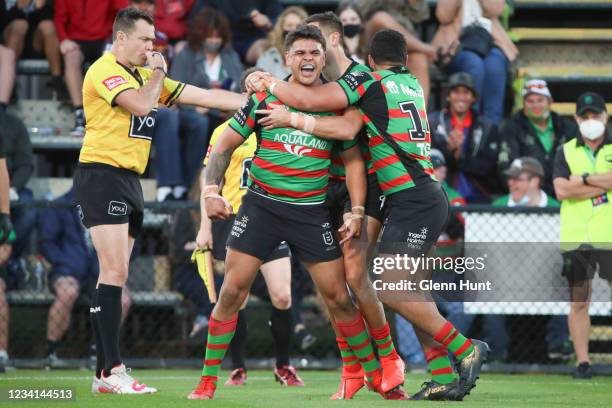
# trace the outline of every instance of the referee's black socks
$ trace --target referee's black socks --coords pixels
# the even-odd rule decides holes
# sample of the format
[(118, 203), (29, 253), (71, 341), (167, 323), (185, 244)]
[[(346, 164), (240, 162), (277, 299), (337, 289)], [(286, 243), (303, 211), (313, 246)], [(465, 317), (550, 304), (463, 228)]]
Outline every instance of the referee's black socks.
[(289, 365), (289, 348), (293, 325), (293, 321), (291, 308), (286, 310), (277, 309), (273, 305), (269, 323), (271, 332), (274, 339), (276, 352), (276, 367), (279, 368)]
[(104, 365), (105, 375), (109, 375), (112, 368), (121, 364), (121, 360), (119, 350), (119, 340), (121, 317), (121, 307), (122, 287), (103, 284), (98, 284), (98, 300), (97, 305), (99, 308), (96, 314), (100, 336), (104, 349), (105, 367)]
[(97, 378), (101, 378), (101, 373), (105, 366), (105, 361), (104, 348), (102, 340), (101, 332), (97, 317), (96, 317), (98, 310), (98, 289), (95, 289), (92, 296), (91, 306), (90, 311), (91, 323), (95, 338), (96, 348), (96, 369), (95, 374)]

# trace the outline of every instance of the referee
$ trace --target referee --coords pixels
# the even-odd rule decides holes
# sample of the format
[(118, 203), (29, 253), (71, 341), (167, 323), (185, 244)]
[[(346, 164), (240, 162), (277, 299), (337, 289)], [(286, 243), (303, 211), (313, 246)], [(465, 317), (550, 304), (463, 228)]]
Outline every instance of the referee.
[(88, 119), (85, 136), (74, 178), (76, 200), (85, 226), (90, 229), (93, 244), (98, 254), (100, 269), (97, 287), (92, 298), (91, 313), (97, 348), (97, 365), (92, 392), (131, 394), (154, 393), (156, 389), (137, 382), (128, 373), (121, 359), (118, 347), (122, 289), (127, 280), (129, 261), (135, 239), (142, 227), (144, 202), (142, 190), (138, 177), (146, 168), (154, 129), (158, 102), (170, 107), (174, 102), (224, 110), (236, 110), (246, 101), (244, 96), (220, 90), (204, 90), (166, 78), (166, 64), (161, 53), (152, 52), (155, 33), (152, 17), (145, 12), (132, 8), (125, 8), (118, 12), (113, 25), (113, 44), (111, 50), (98, 59), (87, 71), (83, 86), (83, 98), (85, 114)]

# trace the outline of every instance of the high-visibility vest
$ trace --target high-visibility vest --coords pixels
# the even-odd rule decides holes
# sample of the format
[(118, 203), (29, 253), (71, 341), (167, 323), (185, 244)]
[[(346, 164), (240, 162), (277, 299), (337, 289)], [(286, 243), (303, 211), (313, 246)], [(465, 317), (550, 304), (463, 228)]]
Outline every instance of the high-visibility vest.
[[(562, 201), (561, 210), (560, 240), (562, 250), (568, 250), (576, 249), (582, 244), (589, 244), (596, 248), (603, 248), (612, 249), (612, 201), (612, 189), (602, 196), (586, 199), (566, 199)], [(604, 144), (594, 156), (588, 146), (576, 143), (578, 139), (574, 138), (563, 145), (565, 159), (568, 164), (571, 174), (575, 175), (604, 173), (612, 171), (612, 144)]]

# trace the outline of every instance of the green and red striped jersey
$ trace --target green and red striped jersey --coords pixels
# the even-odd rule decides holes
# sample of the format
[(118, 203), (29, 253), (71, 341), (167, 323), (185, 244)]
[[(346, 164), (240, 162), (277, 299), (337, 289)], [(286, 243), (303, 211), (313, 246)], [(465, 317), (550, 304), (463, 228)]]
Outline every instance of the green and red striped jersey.
[[(411, 188), (418, 184), (435, 181), (432, 165), (429, 156), (431, 141), (430, 131), (426, 113), (423, 90), (416, 78), (403, 65), (370, 73), (361, 71), (350, 73), (337, 81), (344, 91), (351, 105), (355, 104), (361, 110), (368, 134), (370, 153), (380, 186), (386, 196), (402, 190)], [(404, 154), (406, 167), (384, 137), (390, 138), (396, 142)]]
[[(368, 144), (368, 138), (364, 128), (362, 129), (356, 137), (351, 141), (343, 143), (341, 150), (335, 149), (332, 153), (332, 162), (330, 170), (330, 177), (335, 179), (344, 180), (346, 177), (345, 167), (339, 153), (343, 150), (347, 150), (357, 144), (358, 144), (367, 166), (367, 173), (373, 173), (375, 171), (372, 164)], [(353, 61), (340, 78), (342, 78), (351, 73), (360, 71), (367, 72), (371, 72), (371, 68)]]
[[(230, 127), (246, 139), (255, 130), (257, 138), (257, 148), (250, 168), (249, 185), (255, 184), (265, 191), (268, 197), (296, 204), (315, 204), (324, 202), (328, 186), (331, 152), (335, 145), (334, 141), (326, 140), (293, 128), (279, 128), (267, 130), (258, 125), (255, 114), (255, 110), (268, 108), (275, 105), (283, 105), (277, 98), (266, 92), (261, 92), (253, 95), (241, 109), (237, 111), (229, 123)], [(333, 113), (313, 113), (314, 116), (329, 116)], [(296, 111), (290, 107), (289, 111)]]

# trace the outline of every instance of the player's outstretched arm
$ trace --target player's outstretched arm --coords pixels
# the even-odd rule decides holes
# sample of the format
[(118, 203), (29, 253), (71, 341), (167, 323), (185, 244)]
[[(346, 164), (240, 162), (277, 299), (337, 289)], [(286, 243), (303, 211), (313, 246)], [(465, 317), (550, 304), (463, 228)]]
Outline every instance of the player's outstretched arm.
[(345, 232), (342, 242), (346, 241), (352, 238), (360, 238), (362, 222), (365, 215), (365, 205), (367, 189), (366, 174), (366, 165), (358, 144), (342, 152), (340, 154), (346, 171), (346, 184), (350, 199), (352, 209), (350, 214), (345, 215), (345, 223), (340, 232)]
[(190, 85), (186, 85), (184, 89), (178, 98), (178, 103), (182, 104), (198, 106), (205, 108), (222, 110), (223, 111), (236, 111), (245, 103), (247, 99), (244, 95), (220, 89), (204, 89)]
[(226, 219), (233, 211), (230, 204), (226, 199), (219, 195), (220, 185), (223, 179), (233, 153), (236, 148), (245, 141), (245, 138), (228, 126), (220, 136), (218, 141), (213, 148), (206, 170), (206, 180), (202, 192), (207, 215), (211, 219)]
[(263, 116), (257, 123), (266, 129), (270, 129), (282, 127), (291, 127), (325, 139), (342, 140), (349, 141), (353, 139), (362, 127), (363, 121), (360, 112), (355, 108), (350, 108), (346, 110), (342, 116), (333, 116), (317, 117), (295, 112), (289, 112), (282, 106), (275, 106), (266, 110), (256, 110), (255, 114)]
[(279, 80), (275, 80), (270, 82), (267, 88), (270, 92), (285, 104), (299, 110), (310, 112), (325, 112), (343, 109), (349, 106), (348, 100), (340, 85), (335, 82), (331, 82), (318, 86), (305, 86), (300, 84), (287, 82)]

